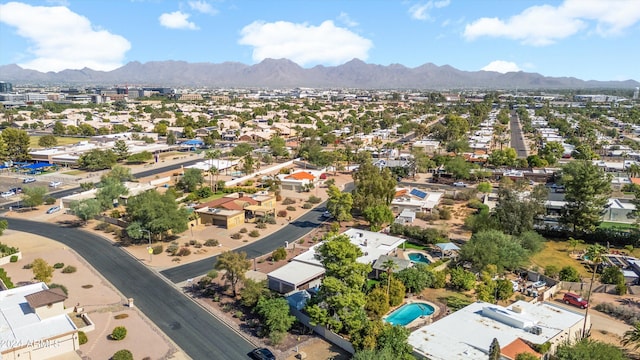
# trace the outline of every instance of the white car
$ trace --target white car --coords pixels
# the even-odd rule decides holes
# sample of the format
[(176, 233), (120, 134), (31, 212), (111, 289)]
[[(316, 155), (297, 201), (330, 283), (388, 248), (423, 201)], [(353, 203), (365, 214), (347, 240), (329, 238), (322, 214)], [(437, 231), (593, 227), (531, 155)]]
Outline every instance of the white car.
[(6, 191), (1, 193), (0, 192), (0, 197), (4, 198), (8, 198), (14, 196), (15, 196), (15, 192), (11, 191)]
[(458, 187), (467, 187), (467, 184), (463, 182), (455, 182), (454, 181), (453, 186)]
[(61, 182), (59, 181), (52, 181), (49, 183), (49, 187), (57, 187), (61, 185)]
[(34, 178), (30, 177), (31, 178), (27, 178), (23, 179), (23, 183), (30, 183), (38, 181)]
[(324, 211), (322, 215), (325, 218), (332, 218), (332, 214), (328, 211)]

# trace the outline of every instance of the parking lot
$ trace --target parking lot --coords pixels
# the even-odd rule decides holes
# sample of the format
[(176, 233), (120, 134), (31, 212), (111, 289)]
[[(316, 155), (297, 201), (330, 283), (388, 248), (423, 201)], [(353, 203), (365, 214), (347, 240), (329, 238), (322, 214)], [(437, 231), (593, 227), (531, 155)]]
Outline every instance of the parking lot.
[[(23, 177), (14, 176), (8, 175), (2, 175), (0, 178), (0, 193), (5, 192), (13, 188), (22, 188), (22, 189), (34, 187), (45, 187), (49, 191), (54, 190), (49, 185), (50, 180), (45, 178), (38, 178), (36, 175), (36, 182), (28, 183), (23, 183)], [(20, 195), (15, 195), (10, 197), (0, 197), (0, 204), (3, 203), (13, 202), (20, 199)], [(59, 189), (65, 185), (63, 183), (62, 186), (56, 188)]]

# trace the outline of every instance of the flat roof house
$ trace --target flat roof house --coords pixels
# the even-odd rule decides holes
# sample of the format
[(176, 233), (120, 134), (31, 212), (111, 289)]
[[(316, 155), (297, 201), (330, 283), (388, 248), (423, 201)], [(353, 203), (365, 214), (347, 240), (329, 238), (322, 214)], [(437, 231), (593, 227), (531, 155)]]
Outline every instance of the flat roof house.
[(32, 360), (47, 359), (60, 356), (60, 358), (80, 358), (74, 351), (79, 350), (78, 335), (78, 330), (67, 314), (64, 307), (64, 301), (67, 297), (59, 288), (49, 289), (45, 283), (41, 282), (7, 290), (0, 291), (0, 344), (0, 359), (9, 360), (31, 359)]
[[(537, 344), (550, 343), (552, 353), (559, 344), (567, 342), (572, 343), (580, 339), (585, 318), (583, 314), (545, 302), (535, 304), (524, 301), (519, 301), (507, 307), (479, 301), (467, 306), (431, 324), (424, 326), (410, 334), (408, 341), (414, 348), (414, 355), (433, 360), (486, 360), (493, 338), (498, 339), (504, 358), (510, 354), (509, 346), (519, 339), (526, 343)], [(587, 318), (587, 330), (591, 321)]]

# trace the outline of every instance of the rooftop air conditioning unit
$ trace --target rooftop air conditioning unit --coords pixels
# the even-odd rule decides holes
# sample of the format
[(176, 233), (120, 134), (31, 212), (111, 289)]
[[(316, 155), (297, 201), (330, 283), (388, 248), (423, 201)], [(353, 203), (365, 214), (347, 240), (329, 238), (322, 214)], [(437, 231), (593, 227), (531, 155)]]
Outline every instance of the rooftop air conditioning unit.
[(531, 328), (531, 333), (535, 334), (536, 335), (541, 335), (542, 333), (542, 328), (539, 326), (535, 326)]

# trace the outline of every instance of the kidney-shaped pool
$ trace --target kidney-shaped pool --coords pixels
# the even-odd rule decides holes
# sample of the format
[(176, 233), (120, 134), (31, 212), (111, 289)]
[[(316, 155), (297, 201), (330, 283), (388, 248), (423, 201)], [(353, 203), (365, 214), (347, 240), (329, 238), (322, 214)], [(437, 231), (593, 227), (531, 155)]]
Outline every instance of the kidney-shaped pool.
[(404, 326), (410, 323), (416, 319), (422, 316), (427, 316), (433, 314), (435, 308), (429, 304), (416, 302), (417, 303), (409, 303), (402, 306), (393, 312), (385, 318), (385, 321), (391, 324)]

